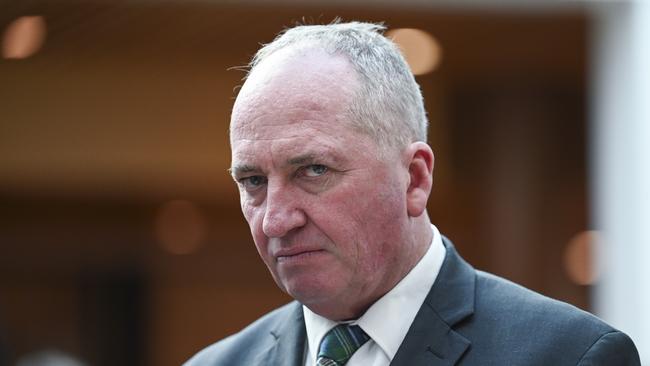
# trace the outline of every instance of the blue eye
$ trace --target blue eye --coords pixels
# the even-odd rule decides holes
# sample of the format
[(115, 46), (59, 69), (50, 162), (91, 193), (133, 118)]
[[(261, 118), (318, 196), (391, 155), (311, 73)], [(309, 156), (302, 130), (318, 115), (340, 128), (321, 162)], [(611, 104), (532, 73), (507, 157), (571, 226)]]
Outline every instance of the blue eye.
[(267, 178), (263, 176), (249, 176), (251, 177), (247, 177), (239, 179), (239, 182), (245, 189), (250, 190), (254, 190), (259, 187), (267, 183)]
[(304, 169), (304, 175), (308, 177), (316, 177), (324, 175), (328, 170), (328, 167), (318, 164), (315, 164), (307, 166)]

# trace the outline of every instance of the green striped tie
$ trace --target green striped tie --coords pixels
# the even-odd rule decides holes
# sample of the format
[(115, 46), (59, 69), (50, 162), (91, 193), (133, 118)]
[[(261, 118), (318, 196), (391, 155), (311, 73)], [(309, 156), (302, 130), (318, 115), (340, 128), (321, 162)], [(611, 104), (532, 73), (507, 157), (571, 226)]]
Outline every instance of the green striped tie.
[(369, 336), (357, 325), (350, 326), (342, 324), (332, 329), (326, 334), (321, 342), (316, 363), (317, 366), (342, 366), (346, 364), (356, 350), (362, 346), (365, 342), (369, 340)]

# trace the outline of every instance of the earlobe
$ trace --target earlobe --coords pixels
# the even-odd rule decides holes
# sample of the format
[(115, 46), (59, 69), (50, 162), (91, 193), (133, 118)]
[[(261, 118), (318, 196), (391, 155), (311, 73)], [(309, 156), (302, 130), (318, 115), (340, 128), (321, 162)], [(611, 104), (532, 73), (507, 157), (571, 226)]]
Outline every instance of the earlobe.
[(406, 150), (408, 161), (409, 179), (409, 183), (407, 191), (407, 212), (410, 217), (417, 217), (421, 215), (425, 212), (428, 199), (432, 187), (433, 177), (434, 155), (429, 145), (423, 142), (414, 142)]

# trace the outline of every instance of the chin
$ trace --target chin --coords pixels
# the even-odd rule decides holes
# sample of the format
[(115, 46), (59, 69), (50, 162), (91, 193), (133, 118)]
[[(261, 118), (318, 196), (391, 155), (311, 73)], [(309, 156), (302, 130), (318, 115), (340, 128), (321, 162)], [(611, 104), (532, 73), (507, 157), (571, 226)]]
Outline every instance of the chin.
[(294, 279), (290, 281), (283, 281), (281, 288), (294, 299), (305, 305), (317, 304), (329, 301), (339, 292), (337, 286), (333, 283), (325, 278), (320, 281), (311, 277), (310, 279), (302, 281), (298, 281)]

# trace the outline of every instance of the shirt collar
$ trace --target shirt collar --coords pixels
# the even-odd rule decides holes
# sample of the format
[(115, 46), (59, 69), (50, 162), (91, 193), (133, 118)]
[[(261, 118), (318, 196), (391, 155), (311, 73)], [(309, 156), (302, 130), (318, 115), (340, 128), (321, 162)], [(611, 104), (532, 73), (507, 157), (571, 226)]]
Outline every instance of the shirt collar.
[[(409, 273), (391, 290), (377, 301), (357, 320), (349, 323), (358, 324), (385, 353), (391, 361), (405, 337), (417, 313), (422, 305), (438, 274), (445, 256), (445, 250), (439, 231), (435, 226), (431, 224), (433, 233), (432, 243), (426, 253)], [(303, 310), (307, 335), (308, 356), (315, 362), (316, 354), (320, 343), (325, 334), (339, 323), (328, 319), (314, 313), (303, 305)]]

